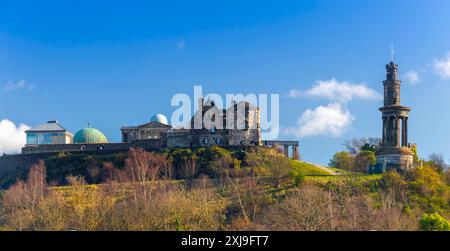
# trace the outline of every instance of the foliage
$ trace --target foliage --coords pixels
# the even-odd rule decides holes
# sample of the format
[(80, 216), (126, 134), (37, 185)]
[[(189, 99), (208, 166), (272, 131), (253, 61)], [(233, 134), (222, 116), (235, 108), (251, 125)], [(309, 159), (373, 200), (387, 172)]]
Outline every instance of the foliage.
[(362, 151), (360, 152), (369, 151), (375, 153), (376, 149), (374, 145), (369, 145), (371, 144), (367, 143), (363, 145), (360, 150)]
[(341, 152), (336, 153), (330, 161), (330, 162), (329, 166), (332, 167), (341, 169), (346, 170), (352, 170), (354, 163), (355, 158), (354, 157), (350, 155), (350, 153), (345, 151), (341, 151)]
[(444, 218), (436, 212), (432, 214), (424, 214), (421, 219), (420, 222), (420, 229), (423, 231), (450, 231), (450, 224), (448, 220)]
[(88, 183), (99, 183), (103, 181), (104, 171), (102, 168), (103, 162), (111, 162), (115, 167), (122, 168), (126, 157), (128, 153), (119, 153), (108, 155), (93, 155), (82, 153), (72, 153), (70, 154), (67, 153), (63, 154), (59, 154), (46, 160), (45, 164), (47, 168), (47, 181), (53, 183), (62, 185), (67, 184), (66, 176), (81, 176), (85, 177)]
[(411, 150), (413, 153), (414, 154), (413, 159), (413, 163), (416, 165), (420, 164), (419, 163), (419, 157), (417, 149), (417, 144), (412, 144), (411, 149)]
[[(347, 152), (336, 153), (332, 161), (338, 166), (347, 168), (338, 175), (333, 175), (311, 164), (290, 159), (273, 149), (262, 148), (255, 152), (230, 151), (220, 148), (201, 148), (194, 151), (187, 149), (174, 149), (163, 154), (147, 152), (141, 149), (131, 149), (120, 164), (109, 156), (98, 166), (99, 159), (92, 159), (100, 172), (98, 185), (89, 184), (88, 179), (92, 179), (92, 171), (87, 172), (90, 177), (70, 175), (62, 182), (68, 186), (48, 186), (48, 171), (43, 162), (33, 166), (24, 181), (19, 181), (2, 193), (0, 204), (0, 229), (19, 230), (174, 230), (180, 231), (191, 230), (413, 230), (424, 229), (444, 229), (448, 222), (444, 219), (450, 214), (447, 172), (442, 173), (427, 162), (421, 167), (402, 173), (391, 171), (378, 175), (368, 175), (355, 171), (356, 159), (363, 158), (369, 164), (373, 162), (373, 151), (360, 151), (356, 158)], [(61, 154), (55, 157), (65, 161), (73, 156)], [(182, 170), (175, 172), (175, 165)], [(431, 213), (438, 212), (439, 217)], [(182, 177), (186, 180), (177, 180)]]
[(368, 137), (370, 138), (356, 138), (349, 141), (346, 141), (344, 144), (350, 154), (356, 155), (358, 152), (366, 150), (374, 150), (374, 145), (375, 147), (380, 144), (381, 140), (380, 138)]
[(357, 154), (354, 160), (354, 164), (352, 170), (352, 171), (357, 172), (367, 172), (369, 166), (372, 166), (376, 164), (376, 157), (374, 151), (368, 150), (363, 150)]
[(293, 184), (295, 187), (299, 187), (304, 181), (305, 179), (305, 175), (302, 173), (297, 173), (293, 175)]

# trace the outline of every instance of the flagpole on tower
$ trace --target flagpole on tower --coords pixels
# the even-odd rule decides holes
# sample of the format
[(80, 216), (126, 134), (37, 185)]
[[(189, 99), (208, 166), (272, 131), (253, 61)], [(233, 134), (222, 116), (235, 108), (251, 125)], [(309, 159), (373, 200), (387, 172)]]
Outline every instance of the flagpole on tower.
[(394, 62), (394, 53), (395, 55), (394, 47), (393, 43), (391, 43), (391, 62)]

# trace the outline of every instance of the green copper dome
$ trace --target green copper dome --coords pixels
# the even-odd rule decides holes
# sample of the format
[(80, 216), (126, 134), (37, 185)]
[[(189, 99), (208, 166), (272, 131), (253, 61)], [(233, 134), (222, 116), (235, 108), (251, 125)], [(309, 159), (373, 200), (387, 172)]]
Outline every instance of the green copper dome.
[(74, 137), (73, 140), (74, 143), (108, 143), (108, 141), (106, 137), (102, 132), (97, 129), (91, 127), (87, 127), (87, 128), (82, 129), (77, 132)]

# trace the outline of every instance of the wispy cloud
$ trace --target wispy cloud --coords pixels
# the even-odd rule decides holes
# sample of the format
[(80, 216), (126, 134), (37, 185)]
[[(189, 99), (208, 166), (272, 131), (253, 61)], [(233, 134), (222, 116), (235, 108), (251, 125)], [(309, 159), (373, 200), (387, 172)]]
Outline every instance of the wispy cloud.
[(294, 135), (298, 137), (314, 136), (323, 135), (328, 135), (334, 137), (339, 137), (344, 133), (350, 128), (352, 123), (355, 119), (348, 110), (344, 110), (341, 104), (337, 103), (333, 103), (326, 106), (320, 106), (313, 110), (311, 109), (306, 110), (299, 118), (295, 127), (289, 128), (284, 132), (287, 134)]
[(19, 153), (21, 149), (26, 143), (26, 136), (25, 131), (31, 128), (23, 123), (17, 126), (11, 121), (7, 119), (2, 119), (4, 120), (0, 120), (0, 154), (6, 153), (11, 154)]
[(296, 98), (301, 96), (302, 94), (302, 92), (298, 90), (294, 89), (291, 89), (289, 92), (289, 94), (287, 96), (291, 98)]
[(434, 62), (434, 68), (438, 75), (444, 79), (450, 79), (450, 51), (448, 51), (446, 56), (445, 58), (439, 59), (435, 59)]
[(404, 76), (404, 78), (406, 81), (406, 82), (411, 84), (415, 84), (421, 81), (421, 80), (420, 76), (418, 72), (413, 70), (409, 70), (411, 71), (406, 72)]
[(184, 38), (183, 38), (178, 42), (177, 46), (177, 50), (184, 50), (186, 48), (186, 44)]
[(4, 90), (8, 91), (19, 90), (28, 90), (30, 91), (34, 89), (34, 86), (28, 83), (24, 80), (16, 81), (11, 80), (4, 86)]
[(338, 82), (335, 78), (331, 78), (333, 79), (322, 81), (324, 80), (320, 80), (316, 81), (316, 85), (309, 89), (304, 91), (301, 91), (293, 89), (289, 91), (288, 97), (293, 97), (293, 98), (302, 96), (321, 97), (327, 98), (333, 101), (345, 103), (354, 99), (355, 98), (366, 100), (380, 100), (382, 96), (374, 90), (368, 87), (364, 84), (356, 84), (344, 81), (345, 82)]

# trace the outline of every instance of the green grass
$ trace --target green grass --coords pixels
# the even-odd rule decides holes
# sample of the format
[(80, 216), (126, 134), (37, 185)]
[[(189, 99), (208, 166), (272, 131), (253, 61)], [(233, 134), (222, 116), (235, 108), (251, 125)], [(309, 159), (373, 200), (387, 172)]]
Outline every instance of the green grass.
[(323, 175), (327, 176), (331, 174), (311, 164), (300, 161), (295, 160), (291, 160), (291, 167), (296, 171), (306, 176), (319, 176)]
[[(317, 184), (336, 183), (334, 184), (341, 183), (348, 181), (348, 176), (344, 175), (330, 175), (326, 176), (308, 176), (304, 178), (307, 183)], [(372, 175), (362, 175), (358, 178), (360, 183), (365, 184), (366, 184), (373, 181), (377, 181), (381, 179), (382, 175), (378, 174), (374, 174)]]

